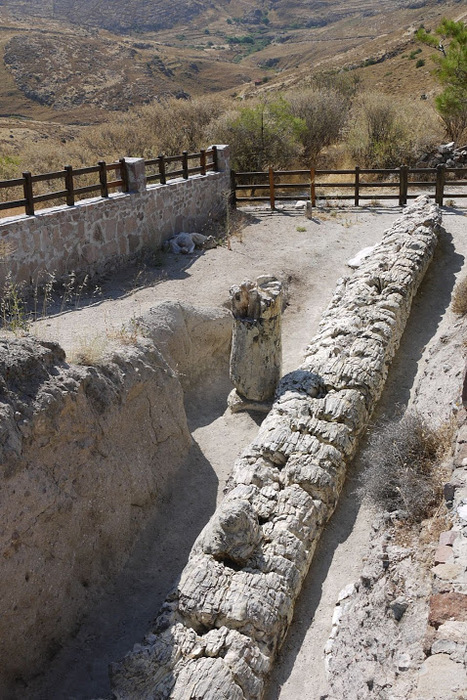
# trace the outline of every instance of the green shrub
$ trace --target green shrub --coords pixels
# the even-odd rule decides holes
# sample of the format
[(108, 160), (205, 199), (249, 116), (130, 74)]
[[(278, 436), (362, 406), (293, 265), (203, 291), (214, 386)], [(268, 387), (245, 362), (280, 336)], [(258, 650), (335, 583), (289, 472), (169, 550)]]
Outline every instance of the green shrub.
[(288, 93), (286, 97), (290, 105), (291, 113), (304, 121), (305, 127), (300, 133), (300, 140), (303, 146), (303, 159), (307, 166), (316, 164), (317, 157), (323, 149), (338, 141), (350, 115), (350, 97), (332, 88), (311, 89), (298, 92)]
[(299, 155), (301, 150), (300, 138), (306, 127), (304, 121), (293, 114), (289, 105), (285, 99), (281, 98), (271, 101), (264, 100), (238, 110), (231, 110), (220, 117), (217, 122), (212, 125), (211, 140), (230, 144), (232, 159), (232, 167), (237, 170), (251, 171), (262, 170), (270, 165), (276, 168), (284, 168), (292, 165)]
[(416, 38), (437, 51), (432, 57), (436, 65), (434, 73), (443, 89), (441, 93), (435, 99), (436, 107), (445, 126), (446, 132), (449, 138), (459, 142), (467, 131), (467, 25), (462, 20), (457, 21), (444, 18), (434, 32), (426, 31), (422, 26), (416, 33)]

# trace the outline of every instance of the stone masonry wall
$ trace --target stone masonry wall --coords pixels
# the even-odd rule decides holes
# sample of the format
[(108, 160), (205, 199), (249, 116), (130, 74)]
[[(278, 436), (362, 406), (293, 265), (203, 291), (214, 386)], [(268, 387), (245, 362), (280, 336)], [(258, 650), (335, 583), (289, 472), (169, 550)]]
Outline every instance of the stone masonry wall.
[(341, 280), (300, 368), (281, 379), (271, 411), (262, 424), (255, 442), (246, 448), (234, 465), (230, 492), (196, 541), (181, 577), (168, 597), (145, 640), (111, 669), (114, 697), (121, 700), (177, 699), (232, 700), (261, 699), (268, 672), (289, 626), (296, 601), (324, 525), (333, 512), (345, 477), (346, 465), (356, 452), (358, 441), (381, 394), (390, 364), (399, 344), (416, 290), (431, 260), (436, 244), (440, 214), (425, 196), (415, 201), (385, 234), (382, 241), (350, 278)]
[(218, 146), (218, 172), (208, 172), (205, 176), (196, 175), (186, 180), (179, 178), (170, 181), (165, 185), (146, 185), (143, 159), (126, 159), (130, 185), (130, 194), (116, 193), (105, 199), (97, 198), (80, 201), (74, 207), (62, 206), (38, 211), (34, 216), (18, 216), (0, 219), (0, 242), (6, 245), (10, 251), (7, 258), (0, 267), (0, 286), (9, 272), (13, 282), (33, 282), (45, 272), (54, 272), (58, 278), (71, 271), (92, 273), (101, 271), (118, 260), (139, 253), (145, 246), (157, 250), (165, 239), (181, 231), (198, 231), (212, 215), (220, 213), (226, 205), (226, 194), (230, 189), (229, 150), (227, 146)]

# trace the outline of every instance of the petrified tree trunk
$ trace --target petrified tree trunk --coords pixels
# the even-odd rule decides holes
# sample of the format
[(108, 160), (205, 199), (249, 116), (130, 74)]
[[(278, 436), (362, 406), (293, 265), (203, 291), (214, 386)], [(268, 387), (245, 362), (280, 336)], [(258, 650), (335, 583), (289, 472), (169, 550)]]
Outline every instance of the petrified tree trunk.
[(249, 407), (252, 402), (264, 403), (272, 400), (280, 376), (281, 366), (281, 318), (282, 284), (273, 276), (260, 276), (255, 283), (248, 280), (232, 287), (230, 291), (234, 321), (230, 362), (230, 377), (236, 389), (230, 394), (229, 403), (233, 411)]
[(442, 217), (426, 196), (417, 199), (385, 234), (381, 242), (350, 278), (341, 280), (320, 324), (318, 334), (312, 339), (301, 367), (281, 379), (271, 411), (262, 423), (257, 436), (235, 462), (229, 493), (196, 541), (175, 590), (170, 593), (145, 640), (111, 668), (113, 696), (118, 700), (185, 700), (192, 697), (207, 700), (260, 700), (275, 656), (292, 618), (294, 605), (311, 562), (318, 539), (334, 509), (345, 478), (346, 465), (351, 461), (380, 394), (410, 311), (411, 302), (433, 254)]

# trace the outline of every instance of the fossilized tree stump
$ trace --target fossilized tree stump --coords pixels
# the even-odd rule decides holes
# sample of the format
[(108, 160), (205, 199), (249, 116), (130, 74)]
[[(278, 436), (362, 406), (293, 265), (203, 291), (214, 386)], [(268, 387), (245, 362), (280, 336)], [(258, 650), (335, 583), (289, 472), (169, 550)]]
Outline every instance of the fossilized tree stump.
[(259, 276), (255, 284), (248, 280), (232, 287), (230, 291), (234, 321), (230, 362), (230, 377), (235, 387), (229, 397), (228, 403), (233, 411), (249, 409), (268, 410), (280, 377), (281, 367), (281, 319), (282, 285), (274, 276)]

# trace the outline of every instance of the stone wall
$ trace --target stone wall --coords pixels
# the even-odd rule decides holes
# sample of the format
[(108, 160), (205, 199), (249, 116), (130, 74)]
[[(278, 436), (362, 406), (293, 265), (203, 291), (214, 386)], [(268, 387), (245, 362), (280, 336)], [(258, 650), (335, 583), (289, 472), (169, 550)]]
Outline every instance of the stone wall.
[(165, 185), (146, 185), (143, 159), (126, 159), (131, 192), (112, 194), (108, 199), (96, 198), (80, 201), (74, 207), (63, 206), (37, 211), (35, 216), (19, 216), (0, 219), (0, 240), (10, 251), (6, 260), (0, 267), (0, 286), (9, 272), (14, 282), (35, 282), (46, 270), (59, 278), (70, 271), (92, 273), (99, 272), (132, 255), (139, 253), (145, 246), (157, 250), (165, 239), (181, 231), (199, 231), (213, 215), (221, 214), (226, 205), (230, 184), (229, 150), (227, 146), (218, 146), (218, 172), (208, 172), (205, 176), (197, 175), (186, 180), (179, 178), (170, 181)]
[(384, 235), (383, 240), (350, 278), (341, 280), (300, 368), (281, 379), (271, 411), (262, 424), (256, 439), (235, 462), (230, 492), (196, 541), (176, 588), (170, 593), (146, 639), (111, 669), (114, 697), (121, 700), (201, 698), (205, 700), (261, 699), (268, 673), (292, 618), (294, 606), (323, 528), (333, 511), (345, 478), (346, 466), (356, 452), (358, 441), (381, 394), (389, 366), (399, 344), (416, 290), (431, 260), (436, 245), (440, 214), (426, 196), (416, 200)]
[(69, 365), (59, 345), (30, 338), (0, 341), (0, 549), (2, 560), (0, 583), (0, 697), (7, 699), (14, 680), (27, 682), (68, 637), (102, 585), (107, 584), (126, 562), (136, 537), (183, 476), (183, 466), (192, 442), (184, 408), (184, 391), (220, 365), (227, 374), (231, 329), (230, 313), (223, 309), (198, 309), (178, 303), (164, 302), (138, 321), (146, 334), (133, 344), (108, 348), (106, 355), (93, 366)]

